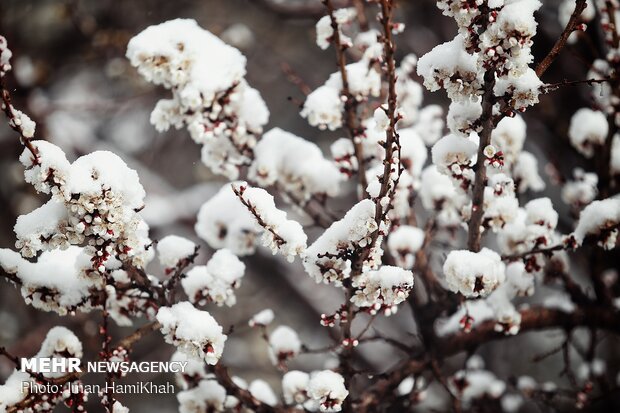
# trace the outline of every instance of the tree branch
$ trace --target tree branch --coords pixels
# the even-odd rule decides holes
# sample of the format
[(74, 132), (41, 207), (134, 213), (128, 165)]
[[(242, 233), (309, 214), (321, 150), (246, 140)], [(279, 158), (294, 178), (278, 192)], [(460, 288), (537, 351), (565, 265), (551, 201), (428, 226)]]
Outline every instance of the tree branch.
[(535, 71), (539, 78), (544, 74), (566, 45), (568, 39), (575, 29), (578, 23), (580, 17), (587, 5), (586, 0), (575, 0), (575, 8), (566, 26), (558, 39), (548, 54), (537, 66)]
[(365, 170), (363, 148), (359, 139), (363, 132), (361, 125), (358, 125), (357, 112), (357, 102), (354, 96), (350, 92), (346, 67), (346, 62), (345, 49), (341, 43), (340, 32), (338, 24), (334, 15), (335, 8), (333, 4), (332, 0), (323, 0), (323, 3), (327, 9), (331, 22), (331, 26), (334, 32), (332, 42), (336, 50), (337, 62), (341, 76), (342, 84), (342, 94), (345, 99), (344, 105), (345, 109), (345, 123), (348, 136), (352, 143), (354, 148), (354, 152), (358, 165), (358, 181), (363, 194), (367, 186), (367, 182)]
[(495, 72), (492, 68), (485, 72), (484, 79), (484, 90), (482, 100), (482, 111), (481, 119), (483, 127), (480, 137), (476, 166), (476, 170), (472, 198), (472, 208), (471, 217), (468, 226), (468, 250), (475, 252), (480, 251), (481, 245), (481, 228), (484, 211), (484, 191), (486, 184), (487, 175), (486, 170), (484, 149), (491, 143), (491, 136), (494, 128), (493, 113), (493, 107), (495, 103), (494, 89), (495, 85)]

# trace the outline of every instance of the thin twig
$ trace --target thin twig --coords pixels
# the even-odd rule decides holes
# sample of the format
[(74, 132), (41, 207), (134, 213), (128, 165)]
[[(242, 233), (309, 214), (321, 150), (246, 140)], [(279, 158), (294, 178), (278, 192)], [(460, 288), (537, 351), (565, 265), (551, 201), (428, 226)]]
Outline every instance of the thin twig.
[(331, 22), (331, 26), (334, 32), (332, 42), (336, 51), (337, 60), (342, 82), (342, 94), (344, 98), (345, 114), (345, 123), (348, 136), (352, 143), (354, 148), (354, 152), (358, 165), (358, 180), (363, 194), (367, 186), (363, 148), (359, 140), (363, 132), (363, 128), (359, 123), (357, 112), (357, 101), (350, 91), (346, 66), (346, 62), (345, 49), (341, 42), (340, 29), (334, 14), (335, 9), (332, 0), (323, 0), (323, 4), (326, 6)]
[(535, 71), (539, 78), (544, 74), (566, 45), (570, 35), (574, 32), (580, 17), (587, 5), (587, 0), (575, 0), (575, 8), (566, 26), (558, 39), (548, 54), (537, 66)]

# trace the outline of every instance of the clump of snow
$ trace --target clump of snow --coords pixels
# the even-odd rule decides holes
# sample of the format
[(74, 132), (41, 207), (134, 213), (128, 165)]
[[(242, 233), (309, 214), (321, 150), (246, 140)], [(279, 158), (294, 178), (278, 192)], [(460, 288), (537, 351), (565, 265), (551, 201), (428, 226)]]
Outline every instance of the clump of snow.
[(39, 150), (40, 164), (33, 163), (28, 151), (24, 150), (20, 159), (26, 168), (26, 180), (34, 185), (37, 190), (53, 195), (45, 205), (28, 214), (19, 217), (14, 229), (17, 236), (16, 246), (25, 257), (33, 257), (38, 251), (65, 248), (71, 245), (87, 245), (87, 251), (92, 257), (93, 267), (101, 272), (109, 257), (133, 261), (134, 265), (143, 267), (153, 254), (144, 249), (149, 242), (145, 224), (137, 212), (142, 208), (145, 193), (135, 170), (131, 169), (116, 155), (107, 151), (98, 151), (82, 156), (70, 165), (61, 149), (49, 143), (33, 142)]
[(342, 410), (342, 404), (349, 393), (344, 384), (344, 379), (341, 375), (330, 370), (325, 370), (312, 373), (308, 385), (308, 395), (321, 412), (338, 412)]
[(282, 382), (282, 389), (285, 403), (289, 405), (302, 406), (308, 399), (307, 388), (310, 378), (309, 374), (296, 370), (292, 370), (283, 375)]
[(236, 49), (228, 45), (190, 19), (176, 19), (148, 27), (129, 41), (126, 54), (131, 63), (146, 80), (163, 86), (172, 91), (172, 99), (160, 99), (151, 115), (151, 121), (159, 131), (186, 126), (192, 137), (197, 143), (202, 144), (202, 161), (215, 172), (232, 179), (238, 176), (240, 166), (249, 160), (248, 150), (254, 146), (269, 116), (269, 112), (259, 93), (244, 81), (246, 58)]
[[(40, 310), (56, 312), (62, 316), (77, 310), (88, 311), (93, 310), (92, 295), (95, 291), (103, 289), (103, 280), (98, 277), (89, 277), (90, 259), (84, 252), (83, 248), (72, 246), (64, 250), (53, 250), (43, 252), (35, 263), (24, 259), (16, 252), (6, 249), (0, 249), (0, 265), (8, 274), (14, 274), (19, 279), (21, 292), (25, 302)], [(99, 306), (95, 303), (94, 308)]]
[(338, 285), (345, 279), (350, 277), (351, 269), (351, 254), (361, 248), (367, 246), (370, 241), (371, 235), (378, 228), (375, 219), (375, 205), (373, 201), (367, 199), (359, 202), (350, 209), (341, 220), (335, 222), (312, 244), (307, 248), (303, 263), (306, 272), (318, 282), (328, 283), (332, 282)]
[(222, 354), (225, 342), (227, 338), (223, 333), (223, 329), (208, 312), (196, 309), (190, 302), (181, 302), (169, 307), (161, 307), (157, 314), (157, 320), (161, 325), (160, 329), (165, 338), (166, 342), (174, 345), (181, 351), (192, 357), (203, 359), (208, 364), (213, 365), (218, 362)]
[(513, 178), (517, 186), (518, 193), (523, 193), (528, 190), (537, 191), (541, 191), (547, 186), (538, 172), (538, 162), (534, 155), (523, 150), (518, 156), (513, 169)]
[(453, 393), (457, 395), (465, 407), (470, 406), (475, 400), (484, 398), (499, 399), (504, 393), (506, 388), (506, 384), (489, 371), (476, 369), (477, 370), (462, 370), (455, 373), (448, 381), (449, 386)]
[(415, 253), (420, 250), (424, 242), (425, 235), (423, 230), (414, 226), (404, 225), (399, 227), (390, 234), (388, 240), (388, 249), (399, 267), (407, 269), (411, 269), (415, 263)]
[(375, 314), (382, 310), (386, 315), (391, 315), (397, 311), (397, 305), (406, 300), (413, 286), (414, 281), (412, 272), (398, 267), (384, 265), (377, 270), (365, 272), (354, 279), (352, 285), (356, 289), (351, 301), (360, 308), (366, 308), (371, 314)]
[(257, 379), (252, 381), (248, 387), (248, 391), (252, 394), (253, 397), (262, 402), (270, 406), (275, 406), (278, 402), (278, 398), (273, 390), (269, 384), (263, 380)]
[[(194, 228), (198, 236), (204, 240), (212, 248), (216, 249), (225, 248), (240, 256), (251, 254), (255, 251), (258, 235), (261, 231), (255, 220), (245, 206), (240, 203), (230, 185), (226, 184), (210, 199), (202, 205), (198, 213), (197, 220)], [(238, 185), (242, 182), (233, 182), (233, 185)]]
[(449, 289), (454, 292), (460, 293), (467, 297), (483, 297), (488, 295), (500, 285), (505, 279), (505, 266), (502, 262), (498, 253), (484, 247), (480, 252), (474, 252), (466, 250), (455, 250), (450, 252), (443, 266), (443, 270)]
[(580, 153), (589, 158), (593, 156), (596, 148), (604, 144), (607, 138), (609, 127), (606, 116), (603, 112), (592, 110), (588, 108), (582, 108), (577, 111), (571, 119), (568, 133), (571, 143)]
[(264, 229), (262, 237), (262, 241), (263, 245), (270, 248), (274, 254), (280, 251), (291, 263), (295, 256), (303, 254), (306, 248), (307, 236), (302, 227), (298, 222), (287, 219), (287, 213), (276, 208), (273, 196), (263, 189), (249, 187), (246, 182), (232, 183), (233, 190), (237, 196), (256, 220), (257, 224)]
[(575, 168), (573, 171), (573, 179), (566, 182), (562, 188), (562, 199), (563, 201), (577, 210), (579, 210), (592, 202), (598, 194), (598, 174), (591, 172), (587, 172), (580, 168)]
[(443, 87), (446, 89), (449, 98), (453, 100), (463, 100), (462, 95), (477, 95), (482, 83), (482, 76), (477, 67), (477, 56), (468, 53), (465, 49), (465, 40), (462, 35), (457, 35), (453, 40), (437, 46), (419, 59), (417, 67), (417, 74), (424, 78), (424, 86), (431, 91), (436, 91)]
[(170, 235), (159, 240), (156, 247), (159, 261), (164, 268), (173, 268), (177, 266), (180, 261), (189, 257), (195, 253), (196, 249), (196, 244), (186, 238), (174, 235)]
[(266, 133), (254, 149), (254, 160), (249, 171), (249, 178), (264, 187), (277, 185), (304, 202), (314, 195), (327, 195), (332, 197), (338, 194), (342, 176), (335, 164), (325, 159), (319, 147), (315, 144), (279, 128), (274, 128)]
[(609, 198), (607, 199), (593, 202), (587, 206), (581, 211), (577, 225), (572, 234), (578, 245), (581, 245), (586, 237), (594, 237), (600, 245), (608, 249), (615, 248), (620, 222), (620, 199), (616, 198)]
[[(336, 47), (349, 47), (352, 42), (342, 31), (342, 27), (352, 22), (356, 15), (356, 8), (342, 8), (333, 11), (334, 22), (338, 28), (341, 45), (336, 45)], [(327, 49), (334, 39), (334, 32), (332, 20), (330, 15), (325, 15), (316, 23), (316, 42), (319, 47), (324, 50)]]
[(282, 366), (289, 360), (300, 353), (302, 344), (295, 330), (287, 326), (278, 326), (269, 336), (269, 356), (273, 364), (278, 366)]
[(225, 408), (224, 404), (226, 400), (227, 393), (224, 387), (214, 380), (201, 380), (196, 387), (191, 389), (182, 391), (177, 394), (177, 399), (179, 403), (179, 413), (191, 413), (199, 411), (210, 412), (224, 412)]
[(242, 278), (245, 271), (245, 264), (239, 260), (239, 258), (230, 251), (226, 249), (220, 249), (214, 254), (205, 266), (194, 266), (181, 281), (182, 287), (192, 303), (202, 305), (213, 302), (220, 306), (224, 305), (233, 306), (236, 302), (236, 297), (233, 291), (240, 287)]
[(274, 318), (274, 314), (273, 310), (269, 309), (265, 309), (255, 314), (251, 319), (250, 319), (248, 323), (250, 327), (260, 326), (264, 327), (268, 325), (272, 322)]
[(303, 118), (306, 118), (311, 126), (315, 126), (322, 130), (328, 129), (335, 130), (342, 126), (342, 113), (344, 109), (344, 104), (340, 97), (339, 91), (332, 87), (324, 85), (317, 88), (307, 96), (302, 109), (300, 113)]

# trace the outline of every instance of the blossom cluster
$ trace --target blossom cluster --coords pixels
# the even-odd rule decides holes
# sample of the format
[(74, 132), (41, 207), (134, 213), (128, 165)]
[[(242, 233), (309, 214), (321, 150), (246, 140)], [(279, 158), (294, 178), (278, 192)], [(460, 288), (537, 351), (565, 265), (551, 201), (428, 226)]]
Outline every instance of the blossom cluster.
[(234, 179), (238, 176), (240, 167), (250, 162), (253, 149), (269, 117), (269, 112), (258, 91), (249, 86), (244, 78), (246, 71), (246, 58), (236, 49), (226, 44), (214, 35), (198, 26), (193, 19), (177, 19), (149, 27), (131, 39), (127, 48), (127, 56), (131, 63), (146, 80), (171, 90), (173, 98), (160, 100), (151, 114), (151, 122), (159, 131), (186, 126), (192, 138), (202, 146), (202, 160), (215, 173)]

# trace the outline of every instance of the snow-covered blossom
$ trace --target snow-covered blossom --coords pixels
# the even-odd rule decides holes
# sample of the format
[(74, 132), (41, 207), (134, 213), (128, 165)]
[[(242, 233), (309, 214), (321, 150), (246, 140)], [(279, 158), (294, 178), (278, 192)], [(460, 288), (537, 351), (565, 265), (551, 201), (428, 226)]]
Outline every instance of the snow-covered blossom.
[(480, 132), (482, 128), (482, 123), (478, 120), (482, 114), (481, 98), (474, 100), (454, 101), (450, 104), (447, 119), (447, 123), (448, 127), (453, 134), (461, 137), (466, 138), (473, 132)]
[[(53, 358), (57, 359), (76, 358), (82, 358), (83, 354), (83, 350), (82, 343), (74, 333), (65, 327), (57, 326), (49, 330), (35, 358)], [(47, 377), (51, 378), (56, 377), (61, 377), (66, 374), (64, 371), (53, 371), (42, 373)]]
[(359, 307), (367, 309), (371, 314), (375, 314), (380, 311), (388, 315), (395, 313), (397, 309), (397, 305), (406, 300), (413, 286), (413, 275), (411, 271), (403, 269), (399, 267), (385, 265), (376, 270), (365, 272), (354, 279), (352, 285), (356, 289), (351, 301)]
[(457, 187), (464, 190), (469, 188), (474, 179), (474, 173), (472, 169), (478, 149), (478, 145), (474, 140), (477, 136), (469, 138), (460, 137), (454, 134), (450, 134), (440, 139), (432, 148), (432, 160), (438, 171), (451, 177), (457, 185)]
[(115, 401), (112, 407), (112, 413), (129, 413), (129, 408), (128, 408), (124, 406), (117, 400), (118, 401)]
[(274, 365), (281, 366), (285, 364), (290, 359), (296, 356), (301, 351), (301, 342), (295, 330), (287, 326), (278, 326), (269, 336), (269, 355), (271, 360)]
[[(373, 201), (366, 199), (359, 202), (350, 209), (341, 220), (335, 222), (312, 244), (307, 249), (303, 262), (306, 272), (318, 282), (328, 283), (333, 282), (338, 285), (345, 279), (350, 277), (351, 269), (351, 257), (360, 248), (368, 246), (372, 233), (378, 229), (375, 219), (375, 205)], [(373, 259), (372, 255), (369, 259)]]
[[(215, 249), (226, 248), (230, 250), (235, 254), (241, 256), (251, 254), (255, 251), (258, 235), (261, 231), (254, 218), (244, 205), (240, 203), (230, 185), (226, 183), (213, 197), (203, 204), (198, 213), (197, 220), (194, 228), (198, 236), (207, 242), (210, 247)], [(242, 182), (233, 182), (236, 186)]]
[(265, 309), (255, 314), (255, 315), (250, 319), (248, 323), (250, 327), (260, 326), (264, 327), (268, 325), (272, 322), (274, 318), (274, 314), (273, 310), (269, 309)]
[(349, 393), (344, 384), (344, 379), (341, 375), (330, 370), (324, 370), (312, 373), (308, 385), (308, 394), (311, 400), (317, 404), (318, 408), (321, 412), (338, 412), (342, 410), (342, 404)]
[(309, 124), (323, 130), (327, 128), (330, 130), (336, 130), (342, 126), (342, 113), (344, 109), (344, 104), (340, 97), (340, 91), (327, 85), (323, 85), (314, 90), (307, 96), (302, 109), (300, 113), (302, 117), (307, 119)]
[(179, 413), (185, 413), (208, 412), (224, 412), (225, 408), (224, 404), (227, 396), (225, 388), (214, 380), (201, 380), (197, 386), (191, 389), (182, 391), (176, 396), (179, 402)]
[(582, 244), (585, 238), (590, 236), (595, 238), (601, 246), (610, 249), (615, 248), (620, 222), (620, 199), (616, 198), (609, 198), (607, 199), (593, 202), (587, 206), (581, 211), (577, 225), (572, 235), (578, 245)]
[(526, 216), (526, 225), (537, 225), (546, 227), (551, 230), (556, 228), (558, 221), (559, 215), (554, 209), (551, 200), (546, 197), (540, 198), (529, 201), (525, 206)]
[(411, 126), (419, 121), (420, 117), (420, 113), (423, 97), (423, 88), (419, 83), (410, 78), (415, 73), (415, 69), (417, 65), (417, 57), (411, 54), (406, 56), (401, 62), (400, 66), (397, 70), (396, 92), (397, 96), (397, 106), (402, 114), (402, 118), (397, 124), (402, 127)]
[(420, 110), (417, 121), (414, 128), (427, 146), (432, 146), (443, 136), (444, 124), (443, 114), (444, 112), (442, 107), (438, 105), (428, 105)]
[(415, 263), (415, 253), (420, 250), (424, 242), (425, 235), (423, 230), (414, 226), (404, 225), (399, 227), (394, 231), (390, 233), (388, 240), (388, 248), (397, 265), (402, 268), (411, 269)]
[(510, 168), (517, 160), (522, 151), (526, 136), (526, 123), (520, 115), (516, 115), (513, 117), (506, 117), (501, 120), (493, 131), (491, 137), (491, 143), (497, 150), (502, 152), (506, 169)]
[(215, 252), (214, 254), (205, 266), (194, 266), (181, 281), (182, 287), (192, 303), (197, 304), (204, 305), (209, 302), (213, 302), (220, 306), (224, 305), (231, 306), (236, 303), (236, 298), (233, 291), (241, 286), (241, 279), (244, 275), (245, 269), (245, 264), (238, 259), (233, 253), (226, 249), (222, 249)]
[(56, 250), (46, 251), (41, 254), (36, 262), (27, 261), (14, 251), (6, 249), (0, 249), (0, 266), (9, 274), (13, 274), (19, 279), (21, 292), (27, 304), (31, 304), (35, 308), (45, 311), (53, 311), (63, 315), (79, 310), (87, 312), (101, 304), (94, 301), (93, 292), (103, 289), (103, 280), (99, 277), (90, 276), (90, 257), (84, 252), (83, 248), (72, 246), (64, 250)]
[(518, 0), (504, 3), (502, 7), (497, 10), (496, 14), (491, 13), (489, 17), (489, 24), (480, 36), (480, 45), (481, 51), (480, 56), (486, 67), (494, 67), (501, 74), (508, 72), (509, 76), (519, 77), (532, 61), (531, 51), (532, 39), (536, 35), (537, 23), (533, 15), (543, 4), (537, 0)]
[(538, 77), (533, 69), (528, 68), (521, 76), (515, 77), (502, 78), (498, 79), (494, 90), (495, 95), (506, 97), (511, 107), (518, 111), (524, 111), (527, 107), (532, 106), (538, 103), (543, 83)]
[(523, 193), (528, 190), (537, 191), (542, 191), (546, 185), (538, 171), (538, 162), (534, 155), (523, 150), (518, 156), (515, 164), (513, 168), (513, 177), (519, 193)]
[(456, 136), (451, 134), (444, 137), (435, 144), (432, 149), (432, 155), (433, 163), (442, 171), (450, 172), (454, 164), (464, 167), (470, 167), (473, 159), (477, 152), (477, 147), (476, 143), (469, 139)]
[(484, 190), (484, 208), (483, 223), (487, 225), (494, 231), (496, 231), (515, 220), (519, 207), (519, 203), (515, 196), (514, 183), (511, 178), (501, 173), (489, 177), (488, 187), (487, 185)]
[(383, 132), (387, 130), (390, 124), (390, 120), (387, 115), (386, 111), (388, 107), (385, 105), (381, 105), (374, 110), (373, 117), (375, 125), (375, 129), (380, 132)]
[(232, 184), (233, 190), (239, 199), (251, 213), (260, 227), (264, 229), (262, 237), (262, 241), (263, 245), (270, 248), (274, 254), (278, 252), (282, 253), (289, 261), (292, 261), (296, 255), (302, 255), (306, 248), (307, 237), (302, 227), (298, 222), (287, 219), (287, 213), (276, 208), (273, 196), (263, 189), (250, 187), (244, 182)]
[(477, 66), (477, 56), (468, 53), (465, 49), (465, 40), (462, 35), (457, 35), (453, 40), (437, 46), (419, 59), (417, 67), (417, 74), (424, 78), (424, 86), (431, 91), (436, 91), (443, 87), (446, 89), (449, 98), (453, 100), (463, 100), (463, 96), (477, 95), (481, 88), (482, 80), (482, 76)]
[(161, 325), (160, 329), (165, 338), (166, 342), (174, 345), (181, 351), (195, 358), (201, 358), (208, 364), (213, 365), (217, 363), (222, 354), (225, 342), (227, 338), (223, 333), (223, 329), (207, 311), (198, 310), (190, 302), (181, 302), (169, 307), (161, 307), (157, 314), (157, 320)]
[(52, 194), (51, 199), (41, 207), (18, 218), (14, 229), (17, 236), (16, 246), (25, 257), (32, 257), (39, 251), (67, 247), (71, 245), (87, 245), (87, 251), (92, 257), (93, 268), (102, 271), (109, 258), (114, 257), (122, 261), (131, 260), (136, 266), (143, 267), (153, 254), (144, 249), (149, 242), (145, 224), (137, 212), (143, 207), (144, 190), (135, 171), (131, 169), (116, 155), (107, 151), (98, 151), (82, 156), (70, 164), (61, 149), (50, 143), (37, 141), (32, 143), (39, 150), (40, 163), (34, 163), (28, 150), (22, 153), (20, 160), (26, 168), (26, 180), (34, 185), (38, 191)]
[(270, 406), (275, 406), (278, 402), (278, 398), (269, 384), (263, 380), (257, 379), (252, 381), (248, 387), (248, 391), (252, 394), (253, 397), (262, 402)]
[[(325, 15), (316, 23), (316, 42), (319, 47), (324, 50), (327, 49), (334, 39), (334, 31), (332, 25), (332, 20), (330, 15)], [(337, 25), (341, 44), (335, 47), (347, 47), (351, 45), (351, 39), (344, 35), (341, 27), (351, 22), (356, 16), (356, 12), (355, 8), (342, 8), (340, 9), (334, 10), (333, 14), (334, 22)]]
[[(608, 115), (614, 114), (616, 105), (616, 98), (614, 95), (612, 85), (608, 82), (602, 82), (597, 84), (593, 84), (592, 87), (591, 97), (598, 108), (599, 108)], [(591, 67), (587, 75), (587, 79), (592, 79), (601, 80), (613, 76), (614, 70), (608, 61), (603, 59), (595, 59), (592, 63)], [(602, 21), (607, 14), (602, 10), (603, 11), (602, 16)], [(613, 32), (613, 30), (609, 30), (609, 32)]]
[(187, 354), (177, 350), (171, 357), (171, 362), (179, 362), (186, 363), (182, 372), (175, 373), (176, 382), (178, 386), (185, 390), (193, 387), (203, 379), (209, 378), (207, 371), (207, 366), (202, 359), (197, 359), (192, 357)]
[(35, 133), (36, 128), (36, 124), (28, 115), (17, 109), (13, 109), (12, 113), (13, 117), (9, 121), (9, 126), (19, 128), (21, 134), (26, 138), (33, 138)]
[(254, 145), (269, 117), (269, 112), (259, 93), (244, 81), (246, 58), (236, 49), (227, 45), (211, 33), (199, 27), (195, 21), (190, 19), (175, 19), (161, 24), (148, 27), (130, 40), (127, 49), (127, 56), (131, 63), (146, 80), (163, 86), (172, 91), (172, 99), (164, 99), (159, 101), (151, 115), (151, 121), (160, 132), (172, 126), (179, 128), (185, 125), (195, 141), (202, 145), (202, 161), (214, 171), (232, 179), (238, 177), (239, 167), (249, 161), (248, 152)]
[(398, 130), (399, 137), (401, 148), (400, 147), (401, 162), (405, 169), (415, 181), (419, 179), (428, 156), (427, 150), (423, 140), (417, 132), (415, 128), (404, 128)]
[(294, 370), (286, 373), (282, 379), (282, 389), (285, 403), (289, 405), (303, 405), (308, 399), (307, 387), (310, 379), (310, 375), (301, 371)]
[(287, 193), (291, 194), (301, 201), (307, 200), (314, 195), (327, 195), (331, 197), (336, 196), (339, 191), (339, 185), (342, 180), (342, 176), (335, 164), (325, 159), (319, 147), (315, 144), (279, 128), (274, 128), (265, 134), (254, 150), (254, 160), (249, 171), (249, 177), (263, 187), (277, 185)]
[(454, 250), (449, 253), (443, 266), (443, 270), (448, 287), (451, 291), (463, 294), (467, 297), (472, 297), (487, 296), (501, 284), (505, 279), (505, 266), (502, 262), (498, 253), (484, 247), (480, 252), (474, 252), (466, 250)]
[(157, 242), (157, 253), (160, 264), (165, 268), (169, 269), (177, 266), (180, 261), (189, 257), (196, 252), (196, 244), (186, 238), (174, 235), (168, 235)]
[(492, 399), (500, 399), (506, 388), (506, 384), (489, 371), (476, 369), (474, 370), (461, 370), (455, 373), (448, 381), (449, 386), (452, 391), (462, 402), (465, 407), (469, 407), (477, 399), (488, 397)]
[[(320, 129), (327, 129), (334, 130), (342, 126), (342, 121), (345, 98), (341, 96), (343, 87), (341, 73), (337, 72), (331, 74), (325, 84), (320, 86), (308, 95), (300, 113), (302, 117), (306, 118), (311, 126), (316, 126)], [(371, 96), (375, 97), (379, 96), (381, 88), (381, 75), (365, 61), (361, 61), (349, 64), (345, 68), (347, 75), (349, 91), (354, 99), (361, 101)]]
[(461, 224), (461, 217), (460, 210), (466, 202), (466, 196), (460, 192), (458, 192), (449, 177), (439, 171), (435, 165), (431, 165), (424, 170), (421, 177), (421, 184), (419, 192), (423, 207), (428, 210), (435, 211), (438, 225), (445, 227), (455, 227)]
[(577, 111), (571, 119), (568, 133), (571, 143), (580, 153), (589, 158), (593, 156), (596, 148), (604, 144), (607, 138), (609, 127), (605, 113), (586, 108), (582, 108)]
[[(18, 404), (28, 397), (33, 399), (33, 408), (29, 408), (28, 411), (39, 412), (52, 411), (59, 404), (66, 401), (72, 395), (68, 392), (49, 393), (45, 391), (34, 393), (29, 392), (29, 388), (35, 383), (35, 378), (27, 372), (15, 369), (3, 385), (0, 385), (0, 412), (5, 412), (9, 410), (23, 411), (24, 409)], [(64, 360), (70, 358), (82, 358), (83, 354), (82, 344), (75, 334), (65, 327), (57, 326), (49, 330), (38, 352), (33, 358)], [(42, 373), (45, 379), (52, 380), (62, 378), (67, 374), (61, 369), (55, 369), (55, 371)], [(74, 384), (76, 380), (70, 378), (65, 385), (70, 386)]]
[(26, 372), (22, 372), (18, 370), (14, 370), (6, 380), (4, 384), (0, 385), (0, 411), (5, 412), (12, 406), (16, 405), (24, 400), (28, 395), (27, 389), (24, 389), (24, 383), (30, 379), (30, 375)]
[[(349, 91), (354, 98), (359, 101), (363, 100), (371, 96), (378, 97), (381, 90), (381, 76), (379, 72), (372, 67), (370, 67), (366, 61), (362, 60), (357, 62), (346, 65), (345, 68), (347, 75)], [(341, 73), (339, 72), (333, 72), (324, 85), (341, 91), (343, 87)]]
[(13, 68), (11, 67), (10, 60), (12, 56), (12, 53), (8, 46), (6, 38), (4, 36), (0, 36), (0, 76), (3, 76)]

